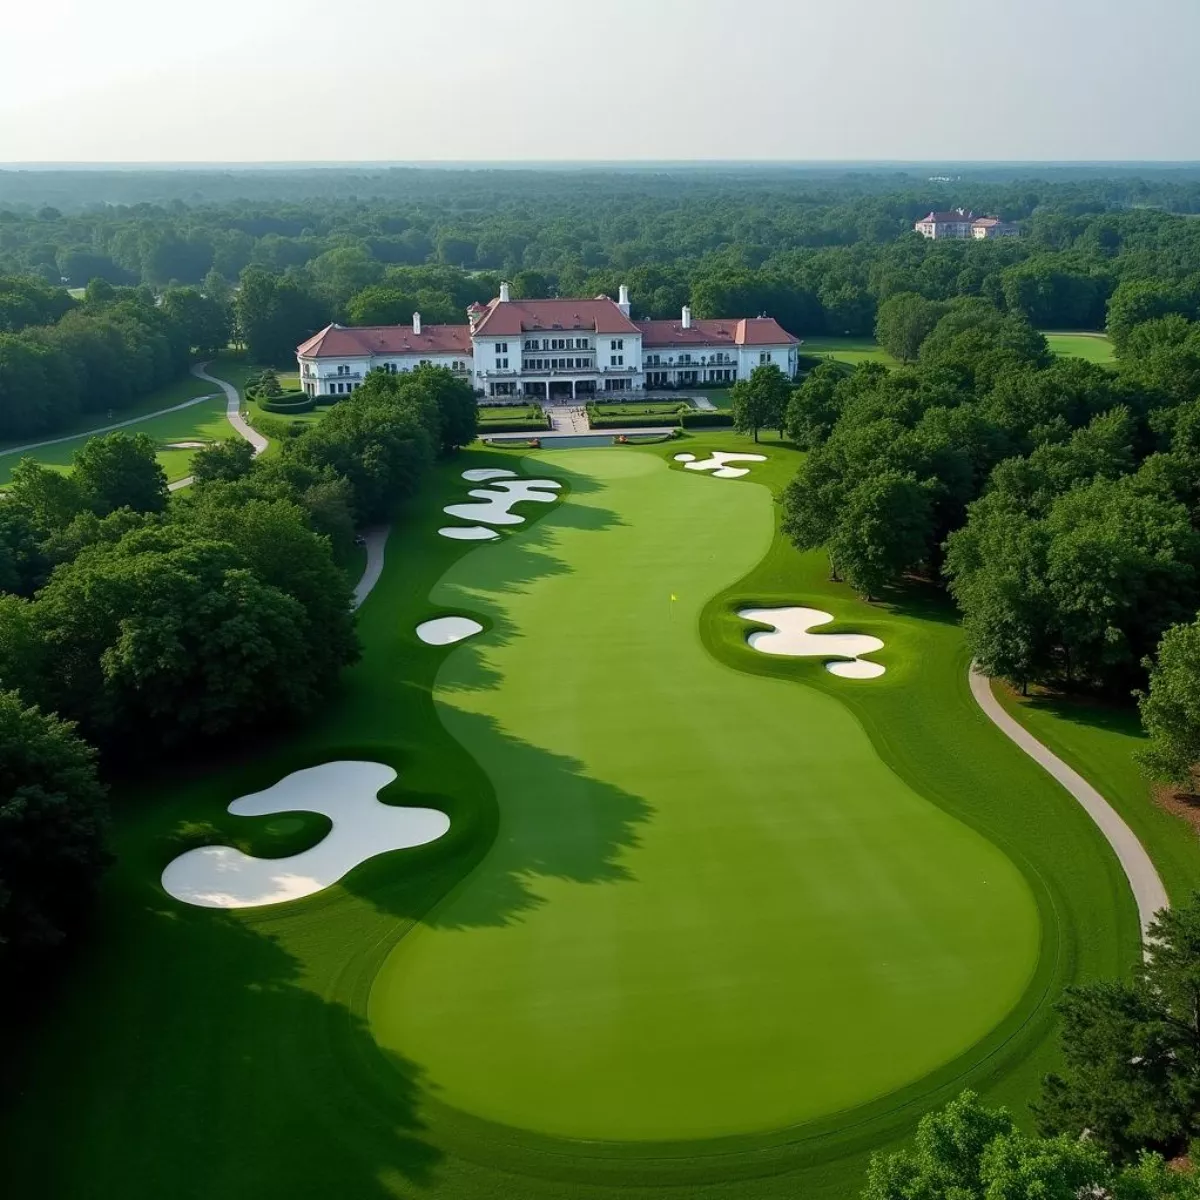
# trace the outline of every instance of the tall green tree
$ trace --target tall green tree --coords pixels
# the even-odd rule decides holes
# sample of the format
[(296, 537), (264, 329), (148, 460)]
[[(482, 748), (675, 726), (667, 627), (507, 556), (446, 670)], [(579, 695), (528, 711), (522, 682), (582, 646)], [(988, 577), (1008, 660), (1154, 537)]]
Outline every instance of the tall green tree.
[(1059, 1005), (1064, 1069), (1047, 1077), (1035, 1112), (1042, 1132), (1087, 1137), (1122, 1161), (1132, 1161), (1143, 1148), (1173, 1156), (1185, 1149), (1200, 1127), (1200, 904), (1200, 893), (1185, 904), (1160, 912), (1147, 933), (1144, 958), (1131, 980), (1101, 981), (1070, 988)]
[(765, 364), (754, 368), (749, 378), (736, 382), (731, 390), (731, 409), (735, 428), (740, 432), (752, 432), (757, 443), (760, 428), (776, 428), (782, 437), (791, 389), (787, 378), (776, 364)]
[(876, 339), (887, 351), (902, 362), (910, 362), (916, 359), (922, 344), (933, 330), (946, 310), (944, 306), (915, 293), (901, 293), (889, 297), (879, 305), (875, 329)]
[(168, 496), (166, 474), (156, 458), (157, 446), (147, 434), (132, 435), (116, 432), (104, 436), (91, 438), (73, 456), (73, 481), (83, 504), (98, 516), (104, 516), (119, 508), (127, 507), (139, 512), (162, 512), (166, 507)]
[(107, 823), (106, 791), (97, 778), (94, 752), (76, 734), (73, 727), (55, 715), (27, 705), (15, 691), (1, 691), (0, 696), (0, 962), (14, 969), (16, 956), (53, 947), (67, 938), (90, 902), (108, 856), (103, 845)]
[(1195, 771), (1200, 761), (1200, 622), (1199, 618), (1189, 624), (1180, 624), (1167, 629), (1160, 642), (1154, 659), (1147, 663), (1150, 673), (1147, 691), (1137, 693), (1142, 724), (1149, 738), (1149, 745), (1134, 755), (1150, 777), (1196, 791)]
[(864, 480), (850, 491), (836, 518), (828, 544), (829, 555), (836, 568), (855, 589), (869, 599), (879, 595), (885, 587), (896, 582), (905, 571), (920, 566), (928, 557), (933, 522), (928, 490), (922, 487), (911, 473), (886, 471)]

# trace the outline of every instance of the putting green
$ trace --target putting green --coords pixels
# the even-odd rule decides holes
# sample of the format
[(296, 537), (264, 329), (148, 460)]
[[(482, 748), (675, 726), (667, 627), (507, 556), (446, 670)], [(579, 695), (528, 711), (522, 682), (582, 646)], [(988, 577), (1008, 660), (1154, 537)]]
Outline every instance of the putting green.
[(772, 543), (772, 502), (766, 487), (671, 470), (656, 455), (561, 451), (536, 455), (524, 473), (565, 478), (571, 494), (529, 530), (468, 552), (443, 577), (431, 596), (435, 607), (482, 615), (488, 630), (447, 653), (435, 691), (440, 718), (495, 782), (500, 811), (499, 835), (484, 861), (387, 956), (372, 988), (367, 1012), (375, 1040), (417, 1066), (438, 1100), (474, 1115), (545, 1134), (594, 1139), (685, 1139), (773, 1129), (812, 1120), (889, 1093), (956, 1057), (993, 1028), (1017, 1003), (1037, 964), (1039, 925), (1034, 899), (1020, 873), (993, 845), (917, 794), (881, 762), (860, 724), (835, 697), (799, 683), (742, 674), (716, 662), (699, 641), (699, 613), (706, 600), (756, 565)]

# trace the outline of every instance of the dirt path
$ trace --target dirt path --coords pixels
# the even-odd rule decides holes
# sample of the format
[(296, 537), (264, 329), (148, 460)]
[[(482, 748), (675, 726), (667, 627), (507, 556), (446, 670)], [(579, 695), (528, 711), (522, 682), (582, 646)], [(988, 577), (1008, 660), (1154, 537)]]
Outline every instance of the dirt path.
[(986, 715), (1006, 736), (1057, 780), (1084, 808), (1112, 847), (1126, 876), (1136, 901), (1142, 930), (1144, 936), (1156, 912), (1169, 906), (1168, 896), (1152, 860), (1127, 824), (1098, 791), (1077, 772), (1055, 755), (1006, 712), (992, 692), (990, 680), (973, 666), (970, 672), (970, 685), (973, 696)]

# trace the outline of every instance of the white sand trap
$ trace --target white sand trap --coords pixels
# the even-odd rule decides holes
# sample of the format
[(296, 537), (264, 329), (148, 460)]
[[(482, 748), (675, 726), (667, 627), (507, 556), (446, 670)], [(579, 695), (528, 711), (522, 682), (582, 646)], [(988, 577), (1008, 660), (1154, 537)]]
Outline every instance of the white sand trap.
[(324, 814), (334, 823), (331, 832), (318, 845), (291, 857), (258, 860), (230, 846), (209, 846), (188, 851), (171, 862), (162, 874), (162, 886), (174, 898), (199, 907), (239, 908), (269, 905), (309, 896), (337, 882), (355, 867), (373, 857), (391, 851), (423, 845), (442, 837), (450, 827), (449, 817), (435, 809), (386, 806), (377, 799), (377, 793), (396, 778), (396, 770), (383, 764), (363, 761), (338, 761), (295, 772), (266, 790), (236, 799), (228, 807), (234, 815), (253, 816), (304, 811)]
[(834, 621), (833, 615), (823, 611), (805, 607), (786, 607), (775, 609), (743, 609), (738, 612), (740, 618), (774, 628), (752, 632), (747, 639), (749, 645), (760, 652), (777, 656), (802, 657), (814, 656), (842, 660), (825, 663), (825, 667), (830, 673), (846, 678), (875, 678), (885, 673), (886, 668), (878, 663), (860, 660), (858, 656), (882, 650), (885, 644), (874, 636), (846, 633), (816, 634), (809, 632), (811, 628)]
[(167, 443), (165, 448), (170, 449), (198, 449), (207, 447), (208, 443), (200, 441), (182, 441)]
[(437, 531), (442, 536), (454, 540), (494, 540), (500, 536), (495, 530), (481, 526), (469, 526), (467, 527), (443, 527)]
[(856, 679), (875, 678), (884, 674), (886, 669), (883, 665), (867, 660), (856, 659), (845, 661), (834, 661), (825, 664), (825, 670), (839, 677)]
[(527, 500), (551, 504), (558, 498), (556, 492), (562, 485), (557, 481), (540, 479), (517, 479), (500, 481), (491, 488), (471, 490), (468, 495), (481, 503), (450, 505), (443, 510), (446, 514), (463, 520), (494, 525), (514, 525), (523, 523), (526, 518), (511, 511), (513, 504)]
[(518, 473), (511, 470), (496, 468), (480, 468), (468, 470), (462, 473), (462, 479), (471, 482), (486, 482), (490, 480), (515, 477)]
[(766, 456), (753, 454), (740, 454), (714, 451), (708, 459), (696, 460), (694, 455), (686, 454), (675, 455), (675, 461), (685, 462), (685, 469), (700, 471), (711, 471), (716, 478), (736, 478), (748, 475), (749, 469), (726, 465), (735, 462), (766, 462)]
[(416, 633), (422, 642), (430, 645), (441, 646), (454, 644), (482, 631), (483, 627), (480, 623), (468, 618), (457, 616), (447, 616), (425, 622), (417, 626)]

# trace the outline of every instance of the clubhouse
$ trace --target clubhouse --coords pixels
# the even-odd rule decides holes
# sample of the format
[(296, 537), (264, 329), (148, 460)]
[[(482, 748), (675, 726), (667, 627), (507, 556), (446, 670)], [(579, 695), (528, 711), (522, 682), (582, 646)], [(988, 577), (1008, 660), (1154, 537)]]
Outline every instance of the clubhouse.
[(469, 381), (484, 399), (515, 397), (567, 402), (583, 396), (705, 386), (727, 386), (748, 376), (757, 365), (774, 364), (789, 377), (796, 376), (799, 340), (768, 316), (698, 320), (685, 305), (679, 320), (632, 320), (628, 287), (621, 286), (619, 298), (513, 300), (505, 282), (497, 299), (468, 309), (468, 325), (424, 325), (418, 312), (409, 326), (351, 327), (331, 324), (296, 349), (302, 386), (308, 395), (342, 395), (354, 390), (371, 369), (403, 373), (423, 363), (442, 364)]

